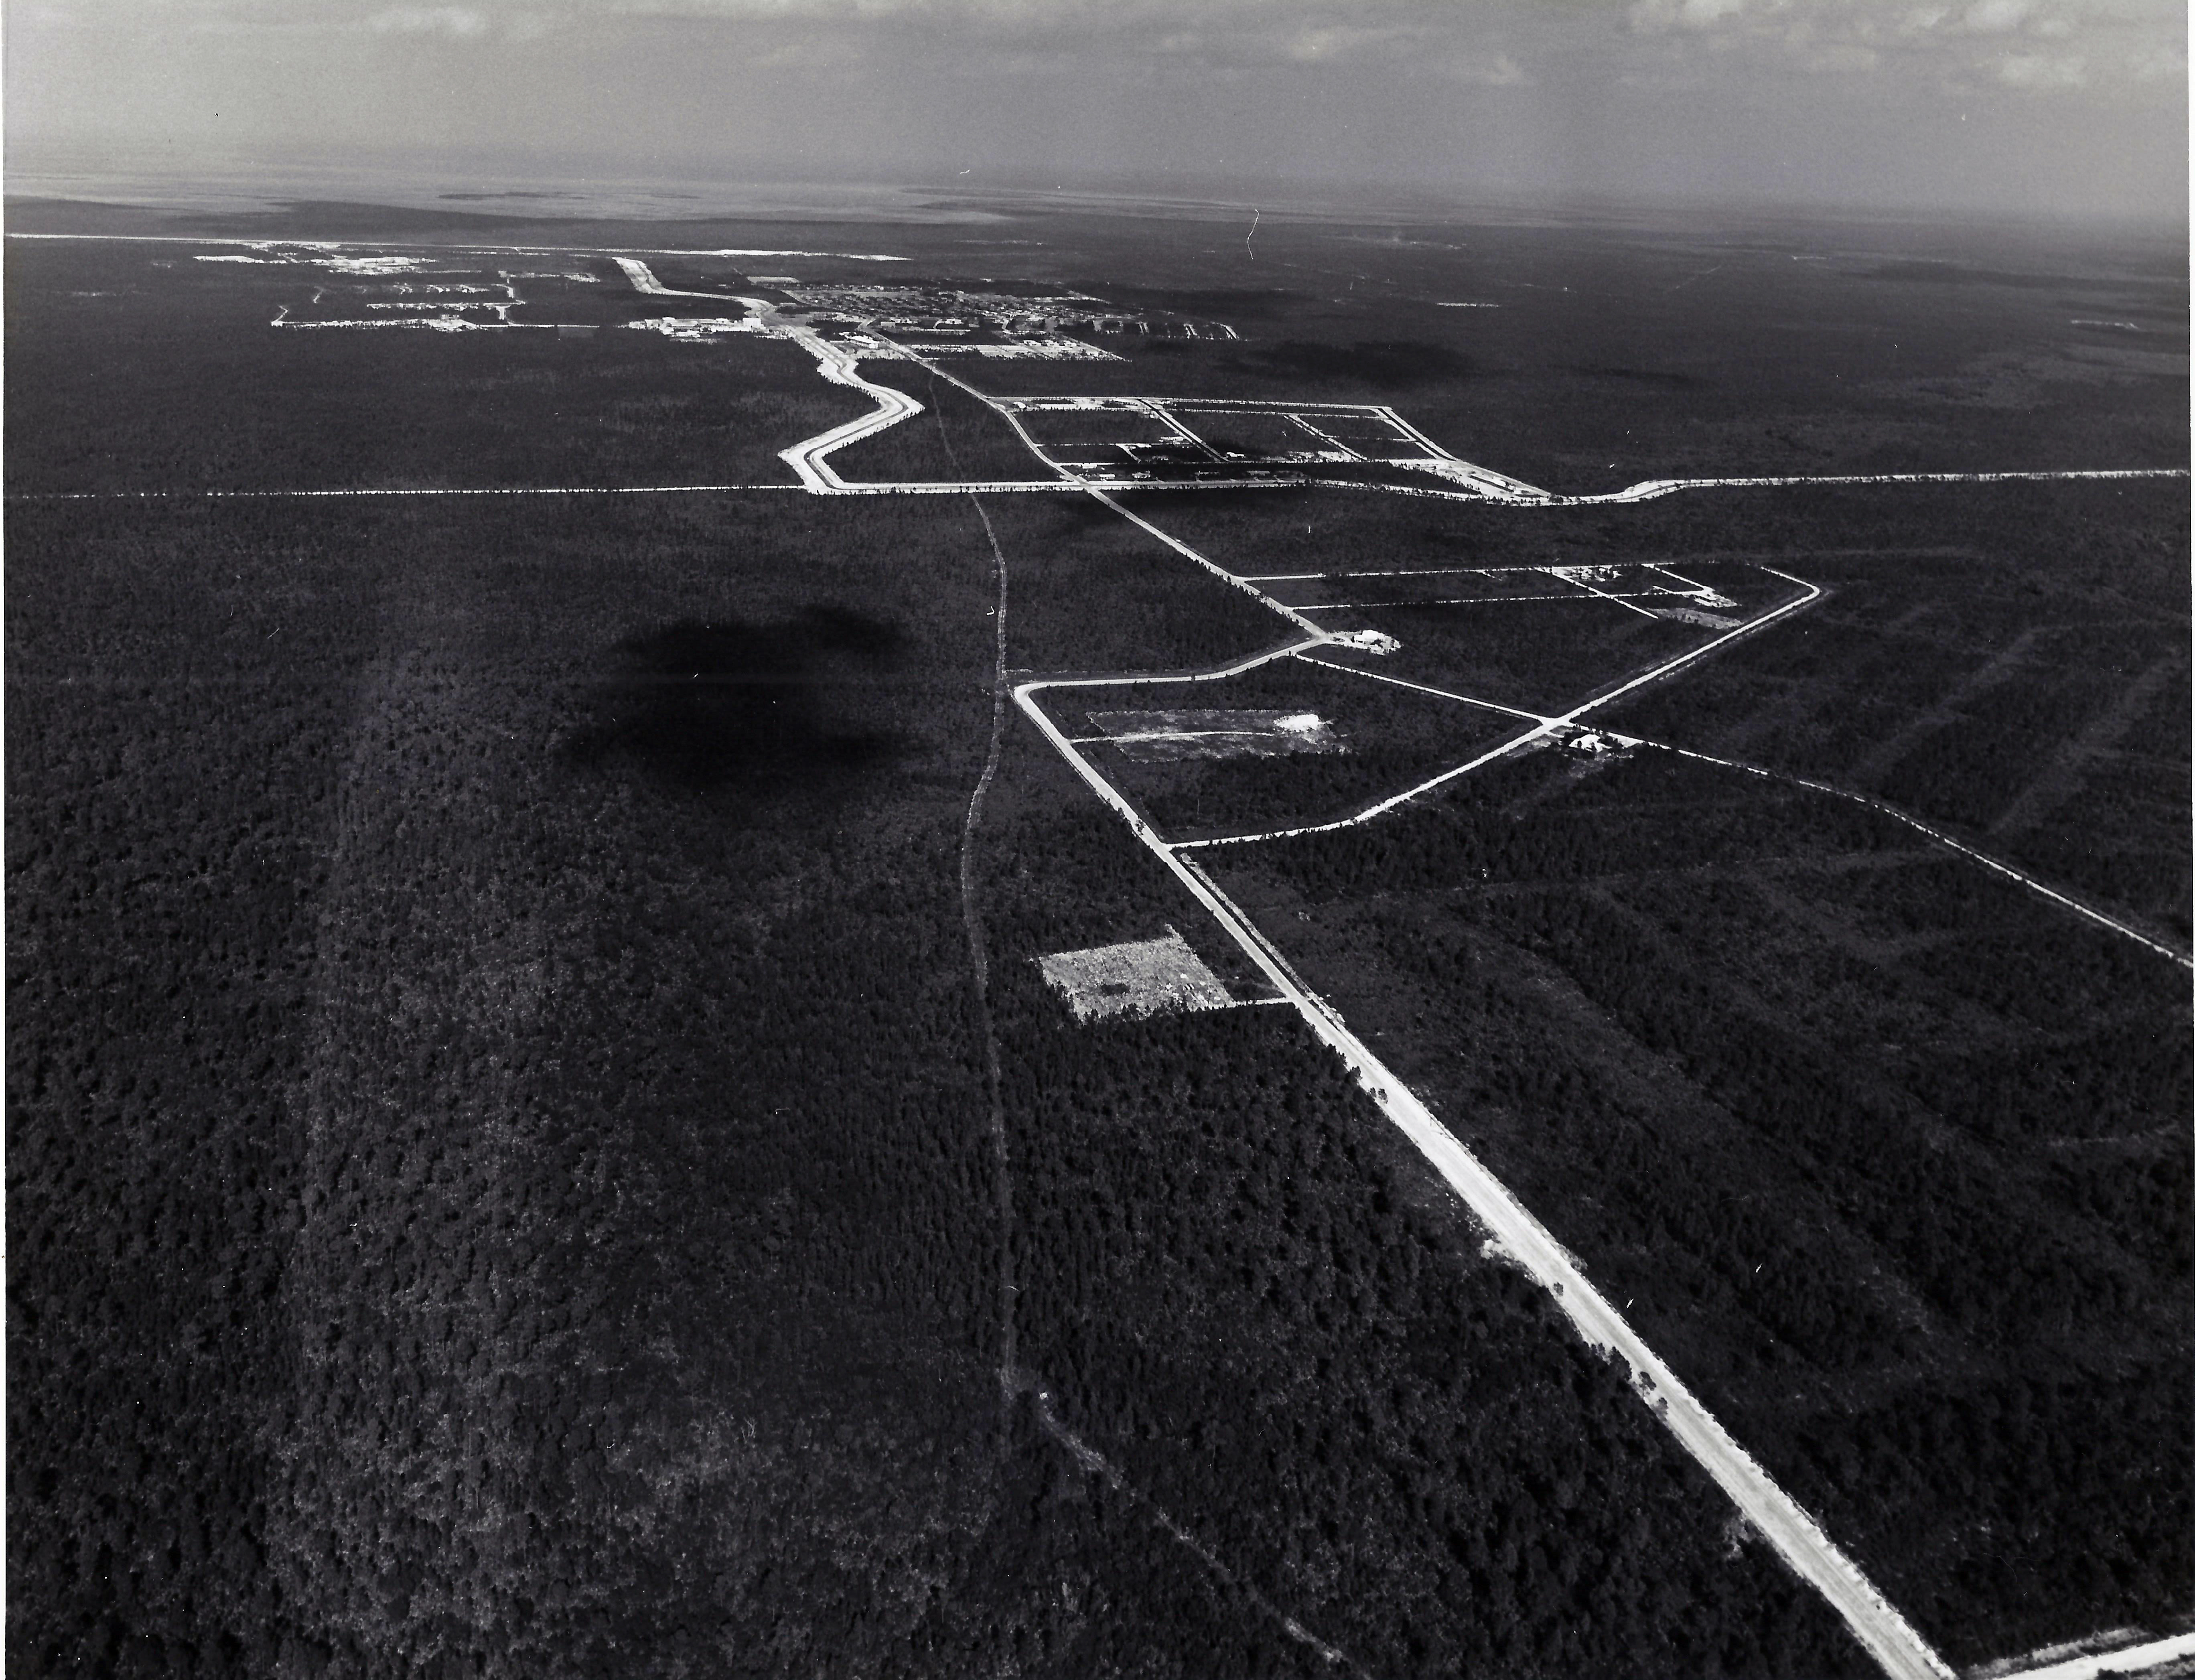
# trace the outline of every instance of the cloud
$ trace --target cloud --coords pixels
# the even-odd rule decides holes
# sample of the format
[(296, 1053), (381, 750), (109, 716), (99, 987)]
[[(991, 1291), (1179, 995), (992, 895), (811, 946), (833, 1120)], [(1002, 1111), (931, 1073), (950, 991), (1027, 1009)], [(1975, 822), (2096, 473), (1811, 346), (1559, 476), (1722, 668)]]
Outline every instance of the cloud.
[(1866, 72), (1875, 69), (1881, 64), (1881, 55), (1871, 47), (1850, 41), (1816, 46), (1798, 55), (1802, 68), (1818, 74), (1845, 74)]
[(2010, 87), (2038, 89), (2073, 88), (2086, 85), (2085, 62), (2079, 55), (2060, 56), (2039, 54), (2008, 54), (1998, 62), (1997, 78)]
[(10, 135), (92, 143), (138, 136), (165, 158), (186, 143), (331, 148), (429, 147), (436, 159), (480, 154), (504, 170), (535, 158), (603, 160), (601, 168), (716, 172), (953, 171), (972, 162), (1004, 170), (1420, 181), (1461, 190), (1726, 193), (1856, 202), (2185, 205), (2186, 22), (2181, 0), (9, 0)]
[(475, 39), (488, 34), (491, 26), (489, 18), (481, 11), (467, 6), (424, 7), (399, 6), (376, 12), (363, 20), (364, 27), (376, 33), (419, 36), (443, 36), (458, 39)]
[(1287, 38), (1284, 50), (1288, 57), (1298, 62), (1317, 62), (1359, 55), (1390, 44), (1402, 31), (1347, 25), (1305, 25)]
[(1974, 32), (1995, 34), (2016, 30), (2034, 9), (2031, 0), (1977, 0), (1965, 12), (1963, 21), (1966, 28)]
[(1746, 0), (1636, 0), (1627, 15), (1632, 30), (1650, 34), (1672, 29), (1708, 30), (1745, 12)]
[(2148, 65), (2171, 65), (2163, 74), (2184, 74), (2185, 14), (2176, 0), (1962, 0), (1915, 5), (1912, 0), (1634, 0), (1623, 15), (1630, 33), (1659, 42), (1658, 50), (1642, 47), (1640, 81), (1683, 79), (1702, 50), (1721, 57), (1737, 52), (1755, 69), (1898, 76), (1948, 90), (1992, 86), (2034, 93), (2079, 88), (2104, 81), (2131, 82), (2162, 79)]
[(1582, 54), (1651, 75), (1656, 64), (1688, 62), (1697, 52), (1741, 53), (1757, 66), (1892, 72), (1901, 66), (1999, 83), (2003, 55), (2083, 58), (2092, 79), (2106, 80), (2184, 57), (2186, 19), (2180, 0), (1630, 0), (1623, 6), (1542, 0), (462, 0), (343, 8), (337, 0), (22, 0), (16, 20), (53, 30), (66, 18), (118, 28), (138, 18), (142, 26), (358, 32), (452, 41), (520, 38), (552, 30), (576, 37), (643, 20), (750, 32), (758, 43), (838, 37), (971, 57), (1094, 51), (1126, 60), (1192, 60), (1213, 65), (1334, 66), (1380, 63), (1494, 84), (1545, 80), (1551, 59)]
[(1507, 53), (1496, 53), (1489, 57), (1468, 55), (1438, 65), (1439, 72), (1453, 80), (1473, 85), (1507, 87), (1529, 85), (1534, 79)]

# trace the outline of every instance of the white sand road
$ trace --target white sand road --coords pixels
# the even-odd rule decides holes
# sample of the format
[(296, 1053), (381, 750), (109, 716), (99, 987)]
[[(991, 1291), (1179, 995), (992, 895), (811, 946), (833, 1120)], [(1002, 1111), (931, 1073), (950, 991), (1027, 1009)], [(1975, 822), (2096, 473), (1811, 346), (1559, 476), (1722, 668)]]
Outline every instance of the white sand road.
[(2159, 1639), (2144, 1639), (2136, 1634), (2129, 1643), (2123, 1633), (2057, 1647), (2008, 1663), (1991, 1663), (1969, 1671), (1966, 1680), (2131, 1680), (2169, 1668), (2176, 1675), (2188, 1672), (2186, 1665), (2195, 1661), (2195, 1632), (2185, 1632)]

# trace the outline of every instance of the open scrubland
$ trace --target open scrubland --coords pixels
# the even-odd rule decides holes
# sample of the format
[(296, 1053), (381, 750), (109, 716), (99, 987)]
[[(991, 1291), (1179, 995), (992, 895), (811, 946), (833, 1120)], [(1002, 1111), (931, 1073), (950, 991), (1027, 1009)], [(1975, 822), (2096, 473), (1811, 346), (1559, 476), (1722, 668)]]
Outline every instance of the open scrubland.
[[(1834, 782), (1954, 827), (2002, 855), (2186, 942), (2190, 932), (2187, 876), (2187, 492), (2184, 483), (2004, 488), (1991, 496), (1951, 486), (1894, 507), (1876, 492), (1806, 492), (1785, 509), (1752, 510), (1745, 529), (1765, 557), (1780, 551), (1834, 594), (1787, 634), (1749, 643), (1685, 682), (1625, 704), (1613, 721), (1690, 747)], [(1834, 545), (1818, 537), (1828, 520), (1838, 533)]]

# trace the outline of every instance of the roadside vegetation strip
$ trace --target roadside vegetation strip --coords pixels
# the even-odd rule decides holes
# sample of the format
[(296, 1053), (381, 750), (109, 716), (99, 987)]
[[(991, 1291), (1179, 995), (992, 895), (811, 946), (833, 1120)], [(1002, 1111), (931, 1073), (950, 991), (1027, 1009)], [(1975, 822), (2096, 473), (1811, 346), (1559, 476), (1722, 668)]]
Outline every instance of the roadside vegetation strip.
[(1777, 780), (1862, 805), (1911, 828), (1939, 844), (2109, 930), (2123, 936), (2186, 968), (2195, 970), (2195, 958), (2161, 941), (2053, 888), (1881, 800), (1796, 774), (1643, 739), (1640, 744), (1767, 780)]

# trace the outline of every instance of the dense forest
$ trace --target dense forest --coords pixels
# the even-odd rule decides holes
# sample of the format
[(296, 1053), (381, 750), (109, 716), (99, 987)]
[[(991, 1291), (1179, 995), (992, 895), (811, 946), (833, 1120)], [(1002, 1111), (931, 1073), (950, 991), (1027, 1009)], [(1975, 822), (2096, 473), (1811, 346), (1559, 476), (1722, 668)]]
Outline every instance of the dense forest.
[(1483, 1258), (1469, 1218), (1290, 1012), (1255, 1008), (1172, 1020), (1078, 1027), (1038, 979), (1033, 956), (1088, 935), (1087, 905), (1111, 903), (1117, 937), (1150, 932), (1193, 907), (1117, 827), (1092, 827), (1074, 793), (1026, 750), (1001, 773), (1014, 796), (990, 831), (991, 938), (1019, 1241), (1020, 1358), (1058, 1394), (1063, 1415), (1268, 1593), (1374, 1673), (1822, 1673), (1866, 1671), (1867, 1662), (1821, 1604), (1743, 1532), (1735, 1512), (1631, 1394), (1622, 1370), (1581, 1349), (1549, 1300), (1523, 1275)]
[(985, 503), (1011, 570), (1013, 599), (1008, 621), (1008, 665), (1019, 672), (1089, 674), (1198, 670), (1231, 662), (1292, 640), (1290, 627), (1246, 592), (1224, 587), (1160, 541), (1081, 492), (996, 497)]
[[(1213, 854), (1224, 880), (1274, 928), (1284, 948), (1588, 1264), (1675, 1366), (1955, 1659), (1971, 1660), (2072, 1636), (2109, 1618), (2140, 1623), (2176, 1612), (2194, 1586), (2185, 1323), (2194, 1263), (2187, 1003), (2171, 963), (1939, 853), (1865, 808), (1644, 750), (1577, 774), (1549, 752), (1499, 767), (1391, 823)], [(2047, 1508), (2021, 1509), (2021, 1453), (2052, 1465)]]
[[(981, 529), (920, 520), (898, 534), (905, 567), (832, 599), (862, 554), (840, 509), (803, 502), (798, 522), (737, 504), (625, 503), (581, 527), (525, 504), (478, 504), (463, 518), (256, 503), (10, 515), (10, 1658), (20, 1671), (410, 1671), (447, 1659), (576, 1674), (641, 1649), (655, 1671), (965, 1667), (1012, 1648), (1175, 1648), (1182, 1601), (1224, 1628), (1231, 1611), (1140, 1562), (1140, 1527), (1098, 1491), (1058, 1494), (1044, 1455), (1000, 1453), (989, 1348), (978, 1097), (952, 860), (982, 702)], [(682, 619), (716, 627), (719, 653), (850, 601), (898, 633), (872, 656), (691, 671), (683, 740), (631, 728), (635, 680)], [(717, 691), (759, 681), (827, 737), (892, 737), (825, 786), (779, 785), (709, 737), (741, 721)], [(1071, 1604), (1016, 1573), (1045, 1557), (1073, 1561)], [(904, 1593), (911, 1574), (948, 1584), (935, 1598)]]
[[(1826, 1673), (1857, 1661), (1823, 1608), (1727, 1527), (1728, 1513), (1630, 1398), (1425, 1192), (1379, 1122), (1280, 1015), (1077, 1033), (1026, 958), (1182, 923), (1239, 987), (1244, 977), (1023, 725), (996, 793), (995, 967), (1021, 1194), (1024, 1344), (1072, 1424), (1125, 1468), (1122, 1488), (1086, 1471), (996, 1380), (998, 1243), (953, 857), (982, 739), (987, 544), (969, 508), (799, 503), (622, 502), (576, 521), (537, 503), (369, 508), (261, 502), (14, 509), (9, 628), (10, 1145), (10, 1651), (21, 1671), (407, 1671), (447, 1660), (579, 1674), (642, 1651), (648, 1671), (1305, 1672), (1274, 1603), (1386, 1671), (1435, 1672), (1474, 1652), (1512, 1672), (1564, 1671), (1579, 1654), (1620, 1654), (1633, 1672)], [(1204, 1320), (1248, 1267), (1255, 1285), (1228, 1355), (1155, 1364), (1076, 1303), (1135, 1293), (1096, 1231), (1205, 1218), (1177, 1193), (1224, 1166), (1226, 1208), (1307, 1198), (1299, 1230), (1244, 1225), (1224, 1249), (1182, 1246), (1173, 1297)], [(1199, 1080), (1198, 1148), (1096, 1187), (1086, 1153), (1048, 1148), (1088, 1099), (1159, 1125)], [(1301, 1478), (1255, 1433), (1201, 1471), (1196, 1445), (1239, 1409), (1238, 1377), (1317, 1429)], [(1167, 1536), (1159, 1509), (1227, 1561), (1219, 1575)], [(1409, 1559), (1390, 1590), (1334, 1568)]]
[[(1184, 670), (1274, 646), (1280, 621), (1084, 497), (824, 500), (796, 493), (777, 451), (867, 409), (792, 346), (651, 335), (272, 331), (303, 271), (193, 262), (188, 246), (22, 245), (8, 269), (8, 1627), (10, 1674), (1330, 1675), (1289, 1619), (1376, 1674), (1842, 1676), (1867, 1663), (1604, 1363), (1514, 1271), (1177, 886), (1015, 711), (979, 812), (994, 675), (994, 535), (1011, 572), (1005, 663), (1018, 671)], [(2188, 1007), (2177, 969), (1935, 849), (1866, 807), (1645, 750), (1525, 754), (1374, 826), (1207, 858), (1305, 972), (1543, 1217), (1678, 1369), (1956, 1662), (2184, 1613), (2190, 1602)], [(1205, 223), (1051, 210), (1023, 222), (621, 229), (621, 243), (893, 250), (1236, 324), (1241, 341), (1126, 342), (1121, 363), (984, 363), (984, 387), (1394, 401), (1459, 452), (1566, 490), (1670, 473), (2183, 462), (2185, 393), (2145, 347), (2084, 363), (2041, 342), (2066, 299), (2171, 321), (2181, 266), (2037, 248), (1954, 289), (1848, 256), (1817, 270), (1766, 248), (1680, 292), (1705, 235), (1656, 227), (1620, 252), (1581, 230), (1487, 225), (1466, 247), (1276, 219), (1253, 280), (1215, 279)], [(1741, 492), (1616, 509), (1519, 509), (1336, 492), (1138, 497), (1139, 512), (1241, 572), (1666, 561), (1735, 595), (1756, 561), (1827, 583), (1828, 602), (1625, 705), (1616, 728), (1873, 791), (2182, 941), (2187, 936), (2184, 485)], [(1112, 769), (1164, 821), (1218, 826), (1340, 806), (1478, 745), (1490, 716), (1288, 663), (1191, 702), (1331, 711), (1351, 754)], [(1553, 706), (1704, 632), (1636, 618), (1380, 613), (1409, 673)], [(1034, 958), (1178, 929), (1244, 1008), (1076, 1027)], [(1027, 473), (995, 418), (906, 365), (878, 370), (932, 406), (845, 463)], [(237, 222), (252, 237), (481, 237), (482, 217), (304, 205)], [(634, 486), (776, 484), (744, 496), (209, 500), (194, 492)], [(1895, 380), (1855, 381), (1849, 328), (1921, 326)], [(80, 206), (50, 217), (142, 231), (123, 211)], [(811, 252), (804, 276), (873, 274)]]

